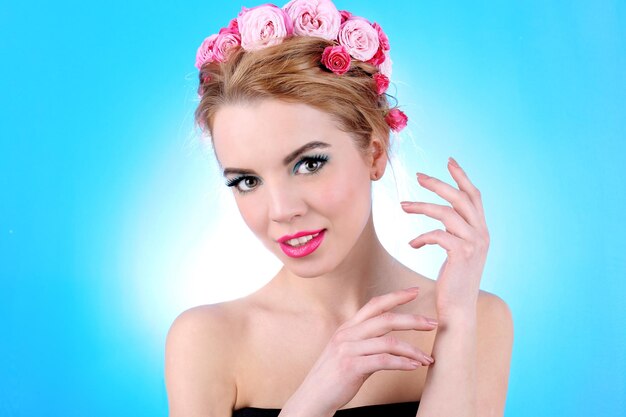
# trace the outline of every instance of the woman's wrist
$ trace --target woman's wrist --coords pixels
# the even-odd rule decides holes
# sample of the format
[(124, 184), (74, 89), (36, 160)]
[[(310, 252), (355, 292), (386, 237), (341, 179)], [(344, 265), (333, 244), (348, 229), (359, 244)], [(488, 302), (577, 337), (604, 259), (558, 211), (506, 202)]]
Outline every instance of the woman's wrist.
[(475, 325), (477, 318), (477, 309), (475, 305), (471, 305), (464, 307), (457, 307), (450, 309), (438, 310), (438, 315), (439, 329), (443, 326), (454, 326)]

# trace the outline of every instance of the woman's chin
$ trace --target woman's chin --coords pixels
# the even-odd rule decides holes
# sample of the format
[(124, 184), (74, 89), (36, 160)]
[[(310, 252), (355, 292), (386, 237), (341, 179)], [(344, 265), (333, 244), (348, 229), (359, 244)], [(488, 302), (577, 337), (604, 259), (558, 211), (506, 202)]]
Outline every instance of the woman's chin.
[(329, 271), (319, 260), (315, 262), (305, 261), (301, 259), (297, 259), (287, 258), (284, 254), (279, 259), (283, 264), (285, 269), (289, 271), (293, 275), (303, 278), (317, 278), (329, 272)]
[(317, 278), (330, 272), (334, 269), (326, 263), (322, 257), (312, 257), (308, 256), (301, 258), (291, 258), (281, 252), (281, 253), (276, 254), (278, 258), (283, 265), (283, 268), (291, 274), (300, 278)]

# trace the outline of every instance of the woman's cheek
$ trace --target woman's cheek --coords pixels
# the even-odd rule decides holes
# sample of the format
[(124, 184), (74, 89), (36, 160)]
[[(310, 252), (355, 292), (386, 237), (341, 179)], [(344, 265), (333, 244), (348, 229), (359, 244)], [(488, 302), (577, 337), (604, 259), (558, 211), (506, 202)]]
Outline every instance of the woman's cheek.
[(261, 219), (263, 214), (258, 204), (254, 204), (254, 199), (246, 198), (248, 196), (237, 196), (237, 205), (240, 213), (244, 221), (248, 227), (255, 235), (259, 236), (262, 231), (262, 224)]
[(334, 213), (344, 213), (352, 216), (357, 214), (363, 204), (369, 205), (370, 199), (369, 193), (363, 191), (369, 189), (369, 182), (362, 184), (357, 183), (354, 178), (352, 178), (348, 175), (344, 175), (343, 178), (337, 178), (331, 183), (326, 185), (319, 193), (321, 200), (326, 208), (326, 211)]

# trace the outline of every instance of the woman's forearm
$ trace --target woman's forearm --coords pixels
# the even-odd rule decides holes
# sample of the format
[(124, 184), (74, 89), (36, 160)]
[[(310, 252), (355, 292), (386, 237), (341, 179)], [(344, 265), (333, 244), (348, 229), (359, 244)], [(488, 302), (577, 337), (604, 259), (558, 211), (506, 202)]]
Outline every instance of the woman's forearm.
[(417, 417), (476, 417), (477, 404), (476, 375), (477, 339), (476, 309), (469, 309), (465, 312), (445, 317), (439, 317), (439, 324), (433, 348), (432, 356), (436, 360), (429, 368), (418, 411)]

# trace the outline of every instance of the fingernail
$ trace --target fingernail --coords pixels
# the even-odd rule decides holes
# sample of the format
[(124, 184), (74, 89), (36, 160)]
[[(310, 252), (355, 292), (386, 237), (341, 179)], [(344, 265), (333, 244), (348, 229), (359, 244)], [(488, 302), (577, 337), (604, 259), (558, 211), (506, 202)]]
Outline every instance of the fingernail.
[(406, 206), (411, 204), (411, 202), (407, 201), (403, 201), (400, 203), (402, 206)]
[(430, 362), (431, 364), (434, 363), (434, 359), (431, 357), (427, 355), (425, 355), (426, 360)]
[[(411, 246), (414, 247), (413, 245), (417, 243), (415, 242), (418, 242), (419, 237), (414, 239), (413, 239), (407, 243)], [(423, 244), (421, 245), (420, 246), (420, 247), (424, 245)]]
[(426, 320), (429, 324), (437, 326), (438, 325), (438, 321), (436, 319), (428, 318)]
[(419, 291), (419, 287), (415, 286), (417, 287), (411, 287), (404, 290), (410, 292), (414, 293), (418, 293)]
[(455, 158), (449, 157), (449, 163), (458, 168), (460, 168), (460, 167), (456, 161), (453, 159)]
[(423, 365), (419, 362), (415, 361), (410, 361), (410, 363), (412, 366), (417, 368), (418, 367), (422, 366)]
[(422, 173), (417, 173), (418, 179), (420, 179), (425, 180), (430, 178), (431, 177), (427, 175)]

